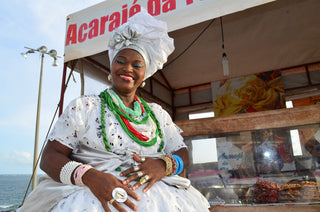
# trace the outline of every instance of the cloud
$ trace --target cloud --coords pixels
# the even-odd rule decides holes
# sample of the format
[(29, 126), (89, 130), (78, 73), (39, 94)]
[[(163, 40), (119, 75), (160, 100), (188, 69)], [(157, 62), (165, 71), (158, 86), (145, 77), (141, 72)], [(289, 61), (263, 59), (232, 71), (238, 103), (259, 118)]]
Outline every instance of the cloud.
[(16, 157), (16, 161), (19, 163), (24, 164), (31, 164), (33, 162), (33, 158), (31, 154), (28, 152), (22, 152), (15, 150), (13, 151), (13, 155), (12, 155), (15, 159)]
[(33, 157), (31, 153), (22, 151), (14, 150), (10, 153), (11, 154), (5, 153), (1, 154), (0, 158), (6, 162), (9, 162), (15, 164), (28, 164), (28, 165), (33, 163)]
[[(0, 157), (1, 168), (0, 169), (0, 174), (30, 174), (32, 173), (33, 161), (33, 157), (31, 153), (23, 151), (13, 150), (14, 151), (6, 152), (1, 152)], [(39, 169), (38, 170), (38, 174), (44, 174), (42, 173), (44, 172)]]

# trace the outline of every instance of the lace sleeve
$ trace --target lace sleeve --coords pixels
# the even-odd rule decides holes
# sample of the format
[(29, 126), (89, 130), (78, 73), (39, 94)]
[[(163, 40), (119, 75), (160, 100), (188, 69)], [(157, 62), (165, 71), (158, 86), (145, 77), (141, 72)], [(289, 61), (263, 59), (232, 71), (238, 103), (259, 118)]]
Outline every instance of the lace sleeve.
[(85, 122), (84, 117), (85, 112), (84, 110), (85, 99), (81, 97), (70, 102), (70, 103), (66, 108), (63, 113), (58, 119), (48, 137), (48, 141), (52, 141), (55, 140), (68, 147), (76, 151), (79, 143), (79, 138), (85, 130)]
[(166, 111), (159, 105), (152, 103), (150, 105), (151, 108), (154, 112), (157, 118), (160, 123), (162, 132), (163, 132), (163, 136), (165, 144), (165, 148), (164, 150), (166, 154), (169, 154), (174, 152), (182, 148), (187, 148), (187, 147), (183, 141), (183, 137), (181, 135), (182, 130), (173, 122), (170, 116), (167, 111)]

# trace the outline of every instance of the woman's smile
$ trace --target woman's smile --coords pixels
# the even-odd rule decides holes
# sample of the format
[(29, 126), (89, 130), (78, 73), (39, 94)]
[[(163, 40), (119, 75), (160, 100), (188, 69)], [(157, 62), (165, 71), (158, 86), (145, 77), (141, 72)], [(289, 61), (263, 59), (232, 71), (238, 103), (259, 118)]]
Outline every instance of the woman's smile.
[(143, 81), (144, 76), (145, 72), (145, 63), (143, 57), (137, 51), (130, 49), (123, 49), (118, 53), (113, 62), (111, 71), (112, 77), (112, 87), (119, 95), (127, 93), (135, 93), (136, 90), (140, 85)]
[(133, 77), (129, 75), (125, 74), (121, 74), (120, 77), (122, 79), (129, 82), (133, 81)]

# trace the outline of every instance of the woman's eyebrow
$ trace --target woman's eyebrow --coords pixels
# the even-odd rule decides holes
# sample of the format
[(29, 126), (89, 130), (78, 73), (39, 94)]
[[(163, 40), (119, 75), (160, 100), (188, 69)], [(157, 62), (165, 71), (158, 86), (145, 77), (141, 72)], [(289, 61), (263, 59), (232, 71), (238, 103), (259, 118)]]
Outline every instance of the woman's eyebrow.
[(126, 58), (127, 57), (120, 55), (116, 56), (119, 58), (120, 57), (124, 58), (125, 60)]
[[(144, 60), (142, 59), (138, 59), (133, 61), (136, 63), (139, 62), (140, 63), (144, 63)], [(128, 58), (122, 55), (118, 55), (117, 58), (121, 58), (120, 57), (124, 59), (126, 59)]]

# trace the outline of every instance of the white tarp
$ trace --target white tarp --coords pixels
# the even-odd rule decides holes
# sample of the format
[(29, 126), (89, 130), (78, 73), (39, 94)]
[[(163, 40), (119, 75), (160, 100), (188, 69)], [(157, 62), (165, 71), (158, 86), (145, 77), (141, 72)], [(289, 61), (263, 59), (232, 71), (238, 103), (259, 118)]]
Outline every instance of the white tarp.
[(229, 14), (266, 3), (271, 2), (276, 0), (127, 0), (123, 1), (115, 0), (108, 0), (106, 1), (72, 14), (67, 17), (66, 35), (65, 44), (65, 62), (76, 59), (96, 54), (107, 50), (107, 43), (112, 31), (120, 25), (126, 22), (127, 18), (139, 11), (141, 7), (147, 9), (150, 14), (162, 20), (167, 22), (169, 31), (173, 31), (211, 19)]

